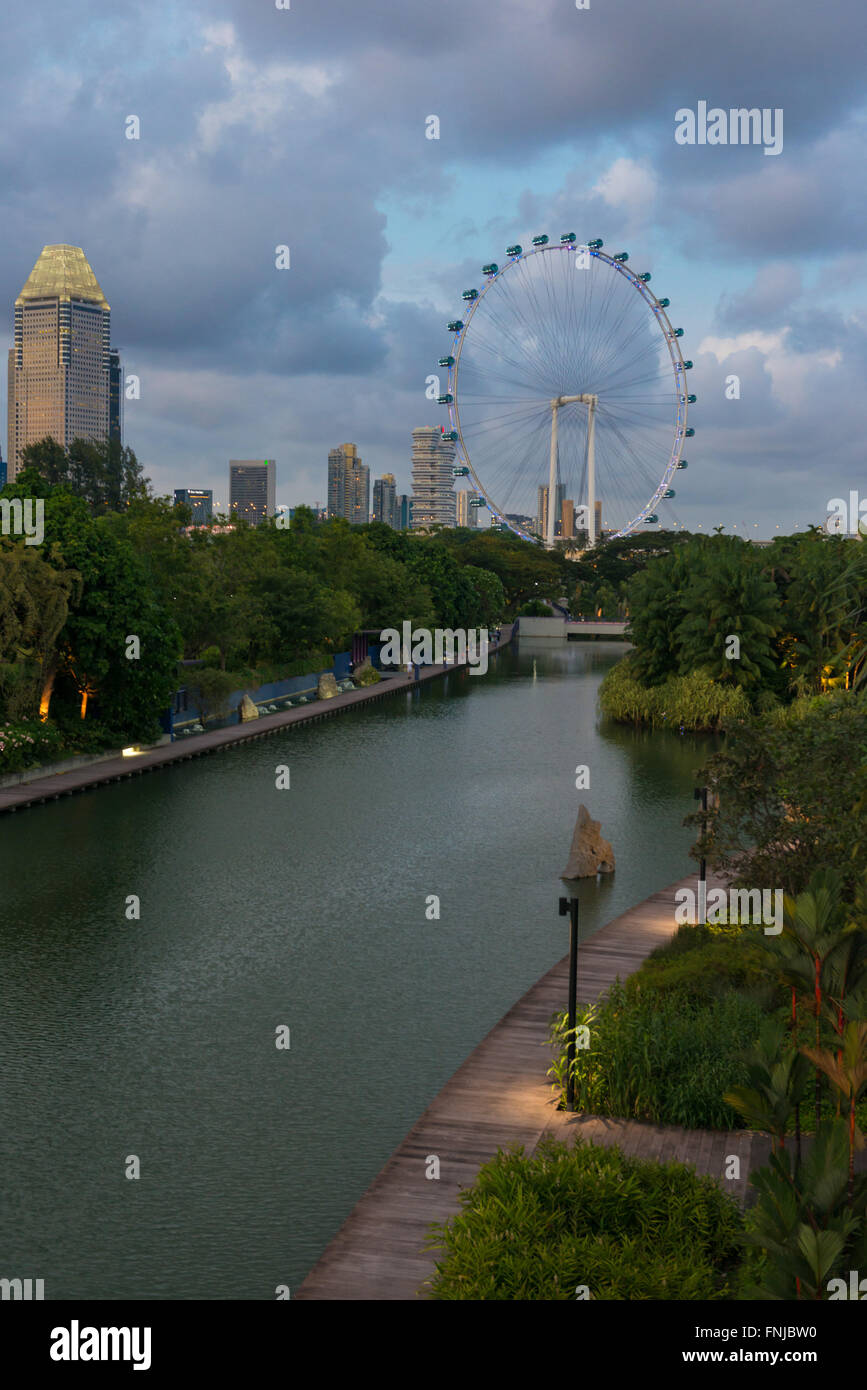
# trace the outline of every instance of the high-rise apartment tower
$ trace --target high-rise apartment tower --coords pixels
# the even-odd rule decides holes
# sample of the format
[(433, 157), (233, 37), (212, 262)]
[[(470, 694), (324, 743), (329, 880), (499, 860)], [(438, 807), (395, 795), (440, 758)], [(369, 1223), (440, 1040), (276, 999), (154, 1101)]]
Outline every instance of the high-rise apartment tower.
[(328, 458), (328, 500), (327, 509), (329, 518), (342, 517), (355, 524), (364, 524), (370, 520), (370, 469), (363, 464), (355, 444), (346, 443), (330, 450)]
[(454, 528), (456, 503), (454, 469), (455, 445), (446, 440), (438, 427), (421, 427), (413, 430), (412, 470), (413, 486), (413, 508), (412, 525), (414, 529), (426, 529), (436, 524)]

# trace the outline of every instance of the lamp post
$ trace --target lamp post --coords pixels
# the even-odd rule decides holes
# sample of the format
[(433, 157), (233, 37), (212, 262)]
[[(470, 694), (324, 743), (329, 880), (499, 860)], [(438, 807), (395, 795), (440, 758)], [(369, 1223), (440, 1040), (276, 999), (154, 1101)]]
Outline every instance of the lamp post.
[[(706, 829), (706, 820), (708, 808), (708, 788), (706, 787), (696, 787), (694, 790), (694, 799), (701, 801), (702, 815), (702, 840), (704, 840)], [(703, 856), (700, 860), (700, 872), (699, 877), (701, 882), (706, 882), (706, 861)]]
[(559, 916), (570, 915), (570, 949), (568, 1003), (567, 1068), (567, 1085), (566, 1108), (569, 1112), (574, 1111), (574, 1083), (575, 1037), (577, 1002), (577, 963), (579, 903), (577, 897), (559, 897)]

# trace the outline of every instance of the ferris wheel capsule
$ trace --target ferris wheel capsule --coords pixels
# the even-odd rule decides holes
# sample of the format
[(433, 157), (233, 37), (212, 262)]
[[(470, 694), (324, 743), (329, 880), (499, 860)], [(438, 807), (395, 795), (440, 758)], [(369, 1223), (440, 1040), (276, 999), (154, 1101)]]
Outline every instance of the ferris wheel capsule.
[(665, 308), (670, 307), (670, 300), (667, 298), (663, 298), (658, 301), (659, 306)]

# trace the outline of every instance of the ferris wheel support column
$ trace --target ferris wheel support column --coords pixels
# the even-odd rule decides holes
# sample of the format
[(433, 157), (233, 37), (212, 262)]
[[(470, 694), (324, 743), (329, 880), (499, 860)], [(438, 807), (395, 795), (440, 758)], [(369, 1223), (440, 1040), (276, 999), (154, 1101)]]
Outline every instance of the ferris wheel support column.
[(556, 520), (556, 486), (558, 454), (558, 412), (561, 402), (561, 398), (556, 398), (551, 401), (552, 417), (547, 510), (546, 523), (546, 547), (552, 550), (554, 543)]
[(546, 535), (546, 545), (549, 549), (553, 548), (556, 528), (556, 521), (558, 445), (558, 411), (562, 406), (574, 403), (596, 403), (597, 396), (582, 395), (560, 396), (551, 400), (552, 418), (551, 445), (549, 463), (549, 478)]
[(596, 395), (586, 395), (586, 400), (588, 407), (588, 505), (589, 512), (588, 523), (588, 545), (591, 549), (596, 543), (595, 480), (595, 409), (598, 398)]

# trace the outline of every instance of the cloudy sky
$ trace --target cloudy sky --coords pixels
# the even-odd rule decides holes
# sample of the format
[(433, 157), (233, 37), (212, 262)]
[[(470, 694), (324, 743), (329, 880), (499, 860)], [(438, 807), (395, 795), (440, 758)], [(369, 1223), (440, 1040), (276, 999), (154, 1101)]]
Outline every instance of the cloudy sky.
[[(597, 235), (653, 272), (653, 288), (670, 297), (699, 401), (689, 421), (697, 427), (675, 515), (689, 526), (724, 524), (759, 536), (824, 519), (828, 498), (867, 488), (865, 163), (867, 10), (861, 0), (727, 0), (726, 4), (657, 0), (483, 0), (295, 0), (284, 10), (269, 0), (131, 4), (125, 0), (4, 0), (0, 28), (6, 59), (0, 97), (0, 347), (11, 344), (13, 302), (44, 243), (82, 245), (112, 306), (114, 341), (141, 382), (141, 400), (126, 403), (125, 435), (159, 490), (206, 485), (225, 505), (229, 457), (275, 458), (279, 503), (324, 502), (327, 451), (342, 441), (355, 441), (373, 477), (389, 469), (409, 491), (410, 431), (417, 425), (442, 423), (443, 410), (425, 397), (425, 379), (450, 344), (444, 327), (483, 263), (538, 232)], [(675, 113), (699, 104), (783, 110), (783, 149), (677, 143)], [(275, 246), (290, 247), (291, 269), (276, 270)], [(740, 376), (740, 400), (725, 399), (725, 379)], [(130, 115), (140, 119), (140, 139), (125, 138)], [(425, 138), (430, 115), (439, 117), (440, 139)]]

